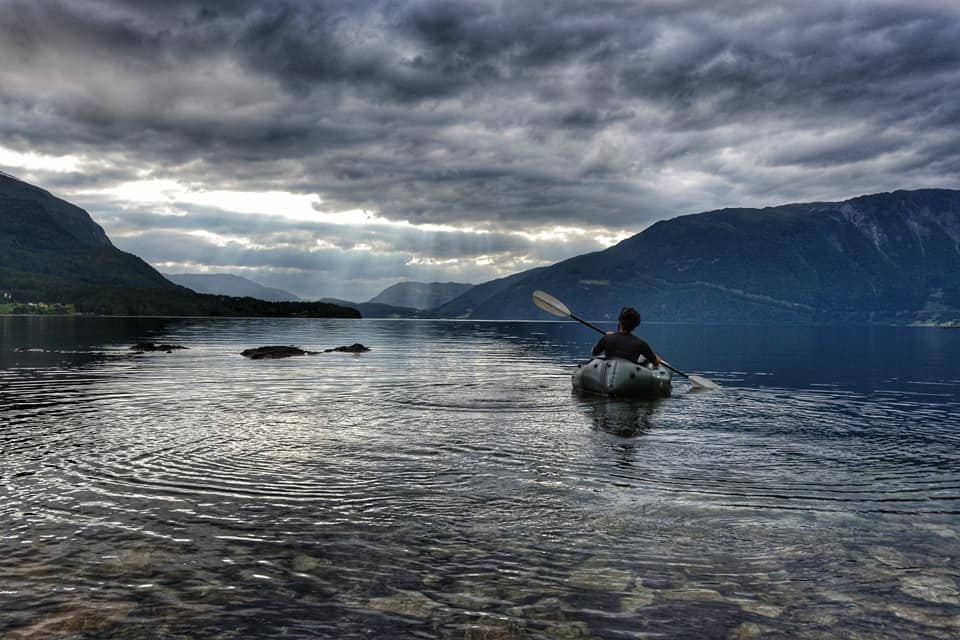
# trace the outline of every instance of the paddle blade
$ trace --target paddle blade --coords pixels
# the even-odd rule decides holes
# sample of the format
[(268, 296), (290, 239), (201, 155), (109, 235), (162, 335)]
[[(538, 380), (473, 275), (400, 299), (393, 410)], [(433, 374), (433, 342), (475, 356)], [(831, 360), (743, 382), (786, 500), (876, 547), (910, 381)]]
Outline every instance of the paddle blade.
[(553, 315), (561, 317), (570, 317), (572, 312), (560, 301), (554, 297), (542, 291), (536, 290), (533, 294), (533, 301), (536, 306)]
[(701, 387), (708, 389), (720, 389), (720, 385), (712, 381), (701, 376), (694, 375), (687, 376), (691, 383), (695, 385)]
[(660, 364), (689, 380), (695, 387), (709, 389), (721, 389), (720, 385), (704, 377), (696, 375), (690, 375), (674, 367), (664, 360), (661, 359)]

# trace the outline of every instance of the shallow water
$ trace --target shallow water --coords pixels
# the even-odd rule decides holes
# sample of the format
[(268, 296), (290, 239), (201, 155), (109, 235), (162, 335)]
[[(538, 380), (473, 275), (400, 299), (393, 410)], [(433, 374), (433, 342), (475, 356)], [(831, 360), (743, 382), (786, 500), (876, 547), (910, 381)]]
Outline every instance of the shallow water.
[[(418, 321), (0, 318), (0, 636), (14, 638), (575, 638), (955, 638), (960, 625), (960, 331), (915, 328), (743, 327), (646, 326), (642, 333), (673, 365), (722, 383), (722, 392), (696, 392), (676, 376), (673, 397), (653, 403), (614, 401), (571, 393), (569, 371), (588, 351), (595, 335), (576, 324)], [(249, 361), (238, 354), (245, 348), (277, 343), (322, 349), (360, 341), (374, 349), (360, 356), (335, 353), (273, 361)], [(127, 347), (142, 340), (183, 344), (190, 350), (136, 355)]]

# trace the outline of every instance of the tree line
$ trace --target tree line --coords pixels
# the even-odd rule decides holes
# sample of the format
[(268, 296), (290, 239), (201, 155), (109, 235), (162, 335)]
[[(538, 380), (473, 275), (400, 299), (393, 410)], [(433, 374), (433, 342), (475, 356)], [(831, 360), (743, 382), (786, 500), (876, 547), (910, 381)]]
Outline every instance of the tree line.
[(361, 314), (355, 309), (322, 302), (271, 302), (248, 297), (234, 297), (196, 293), (184, 287), (171, 287), (161, 288), (79, 284), (59, 277), (0, 269), (0, 293), (8, 294), (7, 301), (11, 303), (44, 302), (50, 304), (73, 305), (77, 312), (99, 315), (214, 316), (329, 317), (360, 318)]

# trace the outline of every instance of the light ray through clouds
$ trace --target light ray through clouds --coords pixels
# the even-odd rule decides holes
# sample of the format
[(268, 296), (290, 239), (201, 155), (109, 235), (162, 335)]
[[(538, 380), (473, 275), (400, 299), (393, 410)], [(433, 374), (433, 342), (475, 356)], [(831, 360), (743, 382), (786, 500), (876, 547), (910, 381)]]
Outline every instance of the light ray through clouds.
[(960, 4), (930, 0), (813, 0), (809, 2), (582, 2), (508, 3), (482, 0), (332, 1), (134, 3), (120, 0), (4, 0), (0, 18), (0, 154), (0, 168), (86, 207), (117, 244), (167, 271), (232, 271), (308, 298), (326, 296), (366, 299), (399, 279), (481, 281), (608, 246), (662, 218), (727, 206), (764, 206), (796, 201), (833, 200), (898, 188), (957, 187), (960, 161)]
[[(294, 292), (309, 297), (348, 297), (359, 293), (367, 299), (399, 278), (420, 281), (489, 279), (501, 276), (504, 270), (515, 271), (563, 259), (572, 250), (578, 254), (601, 247), (600, 241), (576, 228), (559, 228), (535, 233), (460, 229), (447, 225), (416, 225), (367, 216), (362, 223), (345, 216), (306, 214), (313, 205), (310, 200), (294, 199), (302, 208), (289, 210), (292, 215), (258, 213), (255, 199), (238, 207), (243, 213), (209, 206), (210, 198), (202, 197), (186, 202), (171, 198), (164, 202), (147, 202), (133, 209), (129, 200), (101, 200), (90, 207), (102, 212), (100, 219), (117, 246), (147, 259), (166, 272), (240, 272), (257, 281), (298, 282)], [(176, 190), (177, 195), (184, 196), (184, 190)], [(317, 276), (312, 284), (309, 274)]]

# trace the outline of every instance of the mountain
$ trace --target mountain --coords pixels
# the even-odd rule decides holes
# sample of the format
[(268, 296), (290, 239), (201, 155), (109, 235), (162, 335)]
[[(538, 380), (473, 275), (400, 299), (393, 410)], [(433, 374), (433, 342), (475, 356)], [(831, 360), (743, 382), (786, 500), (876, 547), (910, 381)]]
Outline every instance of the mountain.
[(176, 287), (140, 258), (116, 249), (109, 240), (101, 227), (95, 223), (85, 211), (42, 190), (3, 173), (0, 182), (0, 270), (94, 285), (111, 285), (165, 289)]
[(57, 227), (78, 243), (88, 246), (98, 246), (109, 247), (113, 246), (103, 229), (93, 221), (86, 211), (68, 202), (58, 198), (46, 191), (0, 171), (0, 196), (8, 206), (16, 201), (34, 204), (57, 222)]
[(558, 296), (580, 317), (613, 320), (623, 304), (638, 307), (645, 320), (704, 322), (907, 322), (960, 319), (960, 190), (927, 189), (868, 195), (841, 202), (793, 204), (762, 209), (724, 209), (662, 221), (608, 249), (485, 283), (430, 312), (439, 317), (543, 319), (549, 317), (531, 304), (531, 293), (538, 288)]
[(420, 310), (409, 307), (402, 307), (379, 303), (370, 302), (362, 303), (358, 303), (336, 298), (323, 298), (319, 301), (346, 307), (356, 309), (366, 318), (406, 318), (419, 317)]
[(379, 303), (399, 307), (408, 307), (416, 309), (431, 309), (440, 306), (464, 293), (473, 287), (472, 284), (449, 282), (444, 283), (436, 282), (429, 283), (417, 282), (403, 282), (390, 286), (368, 301), (372, 303)]
[(174, 283), (188, 288), (199, 293), (215, 294), (238, 297), (250, 297), (268, 301), (300, 301), (297, 296), (289, 292), (279, 289), (267, 287), (248, 279), (231, 274), (163, 274), (167, 279)]
[(0, 172), (0, 293), (8, 294), (12, 302), (72, 303), (79, 312), (118, 315), (316, 316), (360, 317), (356, 310), (324, 303), (269, 302), (246, 297), (242, 298), (198, 294), (169, 281), (141, 258), (118, 250), (87, 212), (41, 189)]

